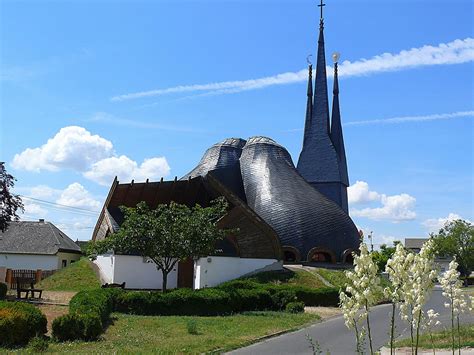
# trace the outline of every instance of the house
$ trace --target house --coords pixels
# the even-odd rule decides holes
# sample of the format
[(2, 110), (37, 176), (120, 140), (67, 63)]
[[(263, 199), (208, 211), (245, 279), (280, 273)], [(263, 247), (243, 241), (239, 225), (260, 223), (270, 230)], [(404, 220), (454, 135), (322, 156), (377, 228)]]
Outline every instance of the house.
[[(183, 180), (135, 183), (135, 182), (121, 184), (115, 178), (93, 233), (92, 240), (97, 241), (105, 238), (111, 233), (116, 232), (123, 221), (123, 215), (119, 206), (135, 207), (140, 201), (145, 201), (150, 208), (155, 208), (160, 204), (168, 204), (172, 201), (190, 206), (198, 204), (204, 207), (209, 206), (211, 201), (221, 196), (225, 197), (229, 204), (228, 212), (218, 223), (219, 227), (233, 231), (227, 238), (217, 244), (215, 254), (196, 260), (179, 262), (168, 276), (168, 288), (185, 287), (198, 289), (215, 285), (254, 272), (282, 269), (282, 251), (278, 236), (274, 230), (238, 197), (216, 179), (211, 172), (204, 177), (200, 176)], [(126, 283), (126, 288), (137, 289), (160, 289), (162, 285), (162, 274), (151, 260), (135, 255), (119, 255), (112, 253), (98, 256), (94, 261), (97, 266), (103, 283)]]
[[(405, 238), (405, 248), (414, 252), (415, 253), (419, 253), (424, 243), (430, 239), (426, 238)], [(435, 260), (440, 272), (443, 273), (448, 270), (449, 266), (449, 264), (452, 260), (452, 258), (444, 257), (436, 257)]]
[(38, 221), (25, 221), (11, 222), (7, 230), (0, 233), (0, 268), (31, 270), (56, 270), (65, 267), (78, 260), (81, 255), (81, 248), (63, 232), (50, 222), (41, 219)]

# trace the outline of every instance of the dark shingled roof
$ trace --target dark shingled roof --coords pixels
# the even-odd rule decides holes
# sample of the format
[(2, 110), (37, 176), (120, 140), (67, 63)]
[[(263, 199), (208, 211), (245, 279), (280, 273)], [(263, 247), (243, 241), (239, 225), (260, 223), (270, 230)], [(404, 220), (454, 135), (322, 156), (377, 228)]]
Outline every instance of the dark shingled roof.
[(19, 222), (11, 222), (8, 229), (4, 232), (0, 234), (0, 253), (17, 254), (33, 254), (54, 255), (59, 251), (66, 252), (81, 253), (80, 247), (64, 233), (50, 222), (34, 221), (21, 221)]

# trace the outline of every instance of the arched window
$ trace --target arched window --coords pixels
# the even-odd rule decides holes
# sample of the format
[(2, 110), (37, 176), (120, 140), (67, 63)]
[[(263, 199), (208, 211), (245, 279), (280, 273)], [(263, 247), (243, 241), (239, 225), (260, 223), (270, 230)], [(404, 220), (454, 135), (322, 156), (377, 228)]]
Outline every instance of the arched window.
[(336, 261), (336, 257), (333, 252), (328, 249), (320, 247), (315, 247), (308, 252), (307, 259), (308, 262), (323, 263), (335, 263)]
[(295, 248), (290, 246), (284, 246), (282, 247), (283, 253), (283, 258), (284, 262), (292, 263), (299, 262), (301, 259), (299, 251)]

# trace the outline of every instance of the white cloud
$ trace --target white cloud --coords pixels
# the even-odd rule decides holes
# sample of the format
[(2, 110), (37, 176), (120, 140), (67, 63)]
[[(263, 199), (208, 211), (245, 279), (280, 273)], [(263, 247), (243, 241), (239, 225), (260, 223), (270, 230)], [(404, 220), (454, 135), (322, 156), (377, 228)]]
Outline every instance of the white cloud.
[(459, 219), (463, 219), (467, 221), (468, 222), (472, 223), (472, 222), (468, 220), (463, 218), (459, 215), (455, 213), (449, 213), (447, 217), (442, 218), (438, 218), (428, 219), (422, 222), (422, 225), (426, 227), (426, 229), (430, 232), (437, 232), (442, 228), (443, 228), (446, 223)]
[(44, 218), (48, 213), (48, 211), (42, 207), (40, 205), (27, 200), (23, 200), (25, 211), (24, 209), (24, 214), (26, 218), (21, 218), (24, 219), (31, 219), (32, 217), (39, 218)]
[[(353, 217), (363, 217), (375, 220), (388, 220), (394, 222), (412, 220), (416, 218), (416, 213), (414, 210), (416, 199), (408, 194), (404, 193), (396, 195), (391, 195), (381, 194), (375, 191), (371, 191), (369, 185), (363, 181), (357, 181), (356, 183), (348, 188), (348, 197), (351, 208), (350, 212)], [(376, 202), (374, 201), (381, 202), (381, 207), (371, 207), (360, 209), (352, 208), (353, 205), (363, 203)]]
[[(401, 70), (424, 66), (457, 64), (474, 61), (474, 38), (467, 38), (462, 40), (458, 39), (448, 43), (442, 43), (436, 46), (427, 45), (402, 51), (396, 54), (386, 53), (367, 59), (362, 59), (352, 62), (346, 60), (339, 65), (339, 77), (363, 76), (376, 73)], [(125, 94), (112, 97), (111, 101), (119, 101), (164, 95), (176, 93), (185, 93), (202, 92), (204, 96), (211, 95), (228, 94), (257, 89), (278, 85), (284, 85), (307, 81), (307, 68), (296, 72), (288, 72), (272, 76), (248, 80), (230, 81), (204, 84), (184, 85), (161, 89)], [(327, 70), (328, 74), (332, 75), (333, 70), (328, 65)]]
[(363, 181), (356, 181), (356, 183), (348, 187), (348, 200), (349, 204), (365, 203), (367, 202), (376, 201), (380, 199), (380, 194), (374, 191), (370, 191), (368, 183)]
[(61, 190), (51, 188), (51, 187), (44, 185), (39, 185), (37, 186), (31, 187), (29, 190), (29, 196), (34, 198), (41, 199), (55, 198), (57, 196), (61, 193)]
[(56, 203), (72, 207), (87, 208), (87, 209), (98, 210), (100, 206), (100, 202), (94, 199), (88, 191), (79, 183), (76, 182), (69, 185), (61, 194)]
[(474, 111), (461, 111), (457, 112), (438, 114), (425, 115), (417, 116), (407, 116), (379, 119), (370, 120), (352, 121), (343, 125), (345, 126), (361, 125), (380, 124), (394, 124), (410, 122), (421, 122), (439, 120), (445, 120), (466, 117), (474, 117)]
[[(38, 172), (42, 170), (56, 171), (67, 168), (82, 173), (84, 177), (103, 185), (109, 185), (115, 176), (125, 181), (133, 179), (140, 180), (155, 179), (167, 176), (170, 172), (170, 168), (165, 157), (154, 157), (144, 160), (140, 165), (135, 161), (124, 155), (116, 156), (111, 142), (97, 135), (93, 135), (83, 127), (71, 126), (62, 128), (58, 133), (45, 144), (37, 148), (29, 148), (14, 157), (12, 165), (15, 168)], [(30, 191), (31, 197), (38, 198), (51, 197), (57, 195), (59, 191), (43, 186), (38, 186)], [(75, 192), (80, 191), (75, 185)]]
[(170, 172), (170, 168), (165, 157), (158, 157), (144, 160), (140, 166), (134, 161), (123, 155), (119, 157), (113, 157), (104, 159), (93, 164), (90, 170), (84, 173), (85, 177), (98, 183), (106, 186), (110, 184), (115, 176), (117, 176), (119, 181), (130, 181), (134, 179), (138, 181), (145, 181), (147, 178), (151, 180), (167, 176)]
[(58, 133), (39, 148), (28, 148), (19, 154), (15, 154), (12, 164), (13, 168), (39, 172), (43, 170), (55, 171), (66, 168), (80, 171), (84, 171), (94, 162), (112, 155), (113, 151), (113, 146), (111, 142), (97, 135), (93, 135), (83, 127), (73, 126), (68, 126), (60, 129)]

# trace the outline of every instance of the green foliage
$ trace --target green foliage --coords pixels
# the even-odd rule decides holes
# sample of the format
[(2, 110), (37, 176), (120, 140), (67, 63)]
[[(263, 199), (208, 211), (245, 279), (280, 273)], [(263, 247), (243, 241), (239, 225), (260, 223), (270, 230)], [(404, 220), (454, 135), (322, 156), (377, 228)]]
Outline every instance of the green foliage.
[(302, 302), (290, 302), (286, 305), (285, 310), (286, 312), (293, 313), (303, 313), (304, 311), (305, 304)]
[(297, 285), (317, 288), (320, 287), (324, 287), (324, 285), (320, 278), (316, 276), (311, 272), (304, 270), (293, 270), (286, 269), (282, 270), (276, 271), (261, 272), (251, 276), (244, 278), (258, 283), (287, 284)]
[(13, 220), (18, 221), (20, 217), (17, 215), (17, 211), (21, 211), (24, 212), (24, 207), (21, 198), (17, 195), (13, 194), (10, 192), (14, 187), (16, 179), (11, 175), (7, 173), (4, 162), (0, 162), (0, 204), (1, 208), (0, 221), (0, 231), (4, 232), (8, 227), (9, 222)]
[(380, 246), (380, 250), (376, 251), (374, 251), (371, 253), (373, 261), (374, 261), (378, 268), (379, 272), (383, 272), (387, 263), (387, 262), (392, 256), (395, 252), (396, 248), (396, 245), (400, 242), (395, 240), (393, 248), (383, 244)]
[(79, 339), (86, 340), (93, 340), (98, 338), (103, 331), (104, 325), (108, 321), (110, 314), (114, 309), (115, 300), (117, 296), (123, 290), (113, 289), (96, 289), (98, 290), (81, 291), (72, 298), (69, 305), (69, 314), (64, 315), (55, 319), (52, 325), (52, 333), (54, 338), (60, 341), (73, 340)]
[(188, 333), (193, 335), (197, 335), (199, 334), (198, 329), (197, 322), (195, 319), (191, 319), (187, 321), (187, 325), (186, 323)]
[(6, 297), (7, 292), (8, 288), (6, 284), (1, 282), (0, 283), (0, 300), (4, 300)]
[(167, 276), (178, 261), (188, 258), (197, 258), (209, 255), (215, 251), (215, 245), (217, 241), (223, 239), (228, 231), (218, 228), (217, 223), (220, 218), (225, 215), (228, 205), (224, 198), (218, 198), (208, 207), (204, 208), (198, 205), (190, 207), (172, 202), (168, 205), (160, 205), (154, 210), (149, 209), (145, 202), (140, 202), (135, 208), (121, 207), (124, 217), (124, 221), (118, 232), (101, 241), (94, 244), (91, 249), (100, 254), (111, 249), (118, 253), (138, 253), (144, 257), (149, 257), (163, 273), (163, 291), (166, 291)]
[(345, 277), (344, 271), (338, 270), (334, 270), (321, 268), (317, 268), (315, 271), (321, 276), (325, 279), (336, 288), (342, 288), (346, 286), (348, 281), (346, 275)]
[(77, 291), (99, 289), (100, 287), (100, 282), (92, 267), (91, 262), (86, 258), (81, 258), (80, 260), (64, 268), (59, 270), (47, 278), (41, 281), (38, 287), (44, 290), (51, 291)]
[(28, 348), (34, 353), (39, 353), (46, 352), (49, 346), (49, 342), (47, 338), (43, 336), (36, 336), (30, 340), (28, 344)]
[(431, 234), (431, 238), (433, 239), (435, 252), (440, 256), (450, 257), (454, 257), (459, 265), (458, 270), (462, 276), (468, 276), (474, 269), (474, 226), (469, 222), (459, 219), (447, 223), (437, 234)]
[(2, 335), (0, 338), (0, 346), (9, 346), (26, 344), (31, 338), (45, 334), (47, 330), (47, 319), (38, 308), (30, 304), (19, 302), (12, 302), (0, 301), (0, 334)]

